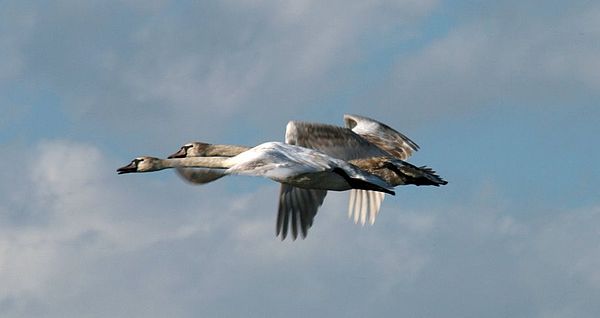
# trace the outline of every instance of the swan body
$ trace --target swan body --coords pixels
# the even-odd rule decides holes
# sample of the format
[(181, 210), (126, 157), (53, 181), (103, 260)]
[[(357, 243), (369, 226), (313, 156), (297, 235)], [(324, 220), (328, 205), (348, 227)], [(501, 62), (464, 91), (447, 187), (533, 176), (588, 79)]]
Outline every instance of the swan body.
[(225, 175), (232, 174), (267, 177), (275, 181), (292, 185), (301, 188), (341, 191), (357, 188), (383, 192), (390, 194), (394, 194), (392, 187), (378, 177), (365, 172), (342, 160), (333, 158), (316, 150), (300, 147), (279, 142), (266, 142), (232, 157), (195, 157), (164, 159), (149, 157), (140, 157), (133, 160), (129, 165), (122, 167), (117, 170), (119, 174), (134, 172), (146, 172), (178, 167), (196, 167), (218, 169), (223, 169)]

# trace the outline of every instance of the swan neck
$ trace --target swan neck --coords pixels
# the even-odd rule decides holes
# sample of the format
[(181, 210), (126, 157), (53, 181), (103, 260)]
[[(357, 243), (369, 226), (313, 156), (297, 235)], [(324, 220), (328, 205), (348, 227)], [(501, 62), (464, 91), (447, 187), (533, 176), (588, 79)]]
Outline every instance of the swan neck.
[(217, 156), (226, 157), (232, 157), (237, 155), (251, 148), (241, 146), (229, 145), (214, 145), (209, 149), (207, 151), (206, 156), (209, 157)]

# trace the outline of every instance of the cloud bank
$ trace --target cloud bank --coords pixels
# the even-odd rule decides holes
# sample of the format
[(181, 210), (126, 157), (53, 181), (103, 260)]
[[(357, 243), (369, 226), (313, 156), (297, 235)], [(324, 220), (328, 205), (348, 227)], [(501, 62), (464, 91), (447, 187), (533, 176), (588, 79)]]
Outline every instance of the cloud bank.
[(2, 286), (0, 311), (7, 317), (42, 315), (49, 317), (80, 316), (120, 316), (140, 315), (159, 317), (168, 314), (185, 317), (199, 314), (264, 316), (269, 314), (297, 316), (322, 313), (355, 317), (400, 311), (409, 315), (437, 316), (447, 312), (451, 315), (534, 316), (590, 316), (599, 309), (596, 300), (600, 290), (599, 251), (595, 243), (595, 224), (600, 221), (600, 209), (594, 207), (577, 211), (565, 211), (531, 222), (517, 219), (505, 208), (492, 208), (499, 198), (484, 192), (477, 201), (454, 206), (438, 206), (428, 211), (414, 210), (400, 198), (387, 199), (380, 220), (375, 226), (362, 228), (345, 219), (346, 196), (333, 194), (326, 201), (307, 240), (295, 242), (279, 242), (274, 236), (276, 186), (269, 183), (246, 195), (214, 197), (220, 186), (191, 187), (170, 176), (113, 176), (114, 160), (93, 146), (65, 140), (47, 140), (36, 146), (37, 158), (24, 163), (25, 177), (17, 178), (22, 171), (5, 172), (3, 177), (22, 181), (3, 192), (2, 234), (0, 238), (0, 260)]
[[(60, 1), (49, 4), (21, 1), (7, 3), (0, 12), (0, 118), (0, 148), (7, 162), (0, 172), (0, 317), (80, 317), (315, 316), (354, 317), (399, 315), (413, 317), (596, 317), (600, 311), (600, 251), (597, 246), (600, 207), (595, 190), (599, 153), (593, 146), (599, 129), (594, 119), (598, 113), (598, 5), (588, 2), (450, 3), (435, 1), (281, 1), (209, 1), (194, 3), (159, 1)], [(345, 111), (376, 117), (408, 134), (423, 146), (413, 162), (434, 166), (451, 184), (438, 189), (401, 188), (396, 197), (386, 199), (376, 226), (361, 228), (346, 219), (347, 194), (329, 194), (306, 241), (280, 242), (274, 236), (277, 185), (267, 181), (231, 177), (203, 187), (191, 187), (167, 172), (139, 175), (116, 176), (115, 169), (136, 155), (168, 155), (190, 139), (246, 144), (282, 138), (285, 124), (289, 118), (337, 123)]]

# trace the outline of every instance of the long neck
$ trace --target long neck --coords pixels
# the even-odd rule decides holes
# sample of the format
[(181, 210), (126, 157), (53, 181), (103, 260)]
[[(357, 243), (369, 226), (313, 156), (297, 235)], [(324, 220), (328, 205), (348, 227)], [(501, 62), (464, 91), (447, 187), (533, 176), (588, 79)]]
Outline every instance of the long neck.
[(187, 158), (183, 158), (165, 159), (161, 160), (162, 169), (168, 168), (183, 167), (189, 167), (212, 168), (225, 169), (230, 168), (233, 164), (231, 158), (225, 157), (191, 157)]
[(215, 156), (228, 157), (232, 157), (237, 155), (251, 148), (248, 147), (232, 145), (212, 145), (208, 150), (207, 148), (206, 155), (204, 156), (211, 157)]

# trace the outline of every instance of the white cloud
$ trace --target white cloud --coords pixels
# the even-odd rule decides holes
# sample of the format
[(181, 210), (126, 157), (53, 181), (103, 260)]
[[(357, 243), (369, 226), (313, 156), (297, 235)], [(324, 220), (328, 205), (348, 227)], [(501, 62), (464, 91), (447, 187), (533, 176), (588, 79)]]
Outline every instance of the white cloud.
[[(135, 201), (145, 193), (142, 188), (127, 189), (114, 178), (114, 168), (108, 165), (106, 157), (93, 146), (65, 141), (45, 141), (34, 147), (30, 147), (29, 152), (37, 154), (23, 160), (18, 170), (7, 174), (10, 180), (25, 180), (13, 187), (7, 187), (5, 195), (11, 205), (3, 209), (3, 219), (7, 222), (2, 226), (0, 263), (2, 268), (0, 279), (6, 288), (0, 294), (2, 298), (19, 296), (23, 293), (38, 295), (47, 293), (52, 289), (47, 284), (55, 275), (66, 279), (64, 269), (70, 267), (72, 262), (82, 261), (126, 251), (139, 249), (159, 241), (177, 238), (191, 230), (181, 230), (187, 216), (183, 214), (160, 215), (162, 205), (153, 200)], [(140, 217), (146, 212), (155, 219)], [(173, 217), (178, 222), (169, 222), (169, 217)]]
[[(427, 259), (404, 233), (389, 243), (373, 231), (363, 231), (359, 240), (350, 233), (362, 231), (345, 218), (346, 196), (331, 195), (319, 216), (308, 240), (293, 242), (280, 242), (274, 235), (276, 185), (271, 185), (240, 196), (214, 198), (214, 187), (192, 187), (177, 180), (157, 181), (149, 175), (116, 176), (114, 161), (91, 145), (62, 140), (43, 141), (32, 150), (37, 155), (26, 160), (19, 171), (7, 172), (6, 181), (25, 171), (26, 175), (21, 185), (11, 188), (2, 196), (13, 197), (13, 204), (2, 209), (4, 223), (0, 237), (0, 283), (3, 287), (0, 293), (0, 311), (8, 317), (45, 311), (49, 316), (77, 316), (86, 308), (66, 306), (70, 303), (88, 303), (95, 312), (118, 316), (130, 313), (160, 316), (160, 312), (147, 311), (153, 299), (172, 304), (163, 309), (196, 312), (198, 304), (187, 302), (201, 295), (206, 298), (200, 305), (213, 307), (214, 312), (237, 312), (235, 308), (219, 309), (240, 286), (260, 286), (266, 277), (287, 278), (300, 289), (316, 287), (325, 290), (307, 296), (306, 302), (333, 288), (322, 282), (331, 278), (322, 275), (339, 271), (354, 275), (376, 269), (380, 276), (397, 276), (378, 288), (414, 277)], [(410, 231), (425, 233), (431, 229), (429, 218), (403, 216), (402, 221)], [(261, 291), (268, 297), (275, 297), (281, 288), (275, 287)], [(175, 300), (170, 291), (174, 288), (185, 295), (184, 300)], [(9, 216), (19, 213), (10, 209), (16, 206), (33, 215)], [(345, 259), (356, 263), (348, 268), (339, 265), (338, 259)], [(368, 251), (365, 259), (356, 259), (355, 250)], [(296, 267), (306, 267), (308, 271), (298, 271)], [(372, 282), (373, 287), (377, 289), (379, 282)], [(134, 302), (124, 306), (123, 301)], [(135, 275), (125, 274), (133, 270)], [(187, 285), (190, 279), (194, 286)]]
[(560, 215), (540, 224), (538, 232), (533, 241), (533, 251), (548, 264), (552, 264), (563, 279), (576, 281), (600, 293), (600, 248), (596, 243), (600, 235), (596, 225), (600, 223), (600, 207), (592, 207), (571, 211)]
[[(117, 176), (114, 170), (118, 164), (93, 145), (62, 140), (48, 140), (34, 147), (35, 157), (25, 160), (20, 171), (3, 171), (2, 180), (17, 180), (16, 175), (27, 173), (12, 187), (3, 182), (2, 229), (0, 236), (0, 312), (7, 317), (28, 316), (43, 312), (50, 317), (79, 316), (86, 312), (94, 312), (93, 316), (162, 316), (170, 312), (180, 316), (192, 316), (199, 312), (221, 315), (261, 316), (267, 313), (305, 315), (305, 311), (289, 312), (290, 308), (309, 306), (308, 312), (327, 311), (323, 302), (341, 309), (344, 316), (360, 316), (369, 311), (381, 314), (394, 310), (411, 315), (434, 315), (452, 311), (459, 296), (475, 300), (454, 313), (483, 313), (493, 309), (500, 315), (510, 313), (544, 313), (561, 316), (567, 312), (587, 316), (597, 308), (589, 300), (577, 301), (583, 294), (598, 294), (600, 287), (597, 269), (600, 255), (595, 245), (597, 208), (547, 215), (543, 222), (514, 218), (510, 204), (498, 205), (498, 194), (483, 192), (480, 199), (458, 205), (414, 210), (410, 197), (386, 199), (379, 221), (372, 227), (356, 226), (346, 218), (347, 194), (332, 193), (327, 199), (306, 240), (280, 242), (273, 234), (277, 187), (274, 183), (242, 195), (226, 189), (229, 182), (253, 182), (235, 177), (202, 187), (192, 187), (169, 175), (153, 174)], [(557, 302), (555, 298), (561, 287), (574, 294)], [(434, 307), (424, 311), (423, 298), (439, 300)]]
[[(280, 136), (287, 120), (309, 110), (322, 109), (313, 101), (328, 95), (341, 82), (337, 79), (346, 75), (348, 66), (357, 61), (365, 49), (362, 44), (371, 32), (385, 31), (397, 25), (410, 25), (420, 20), (437, 5), (436, 1), (412, 1), (363, 1), (327, 3), (308, 1), (265, 2), (261, 1), (232, 1), (190, 4), (188, 8), (174, 2), (156, 1), (145, 6), (135, 1), (118, 1), (114, 3), (61, 1), (56, 7), (28, 5), (16, 6), (14, 12), (32, 17), (31, 30), (18, 39), (27, 50), (18, 55), (23, 75), (32, 89), (52, 92), (76, 128), (82, 131), (107, 130), (132, 144), (152, 147), (147, 140), (160, 141), (164, 143), (201, 137), (210, 140), (229, 131), (224, 122), (231, 122), (231, 117), (251, 123), (251, 127), (259, 127), (265, 117), (281, 119), (281, 127), (268, 129)], [(18, 28), (18, 23), (9, 23), (9, 29)]]
[(11, 32), (0, 32), (0, 52), (3, 62), (0, 66), (0, 83), (6, 82), (14, 79), (21, 75), (25, 64), (23, 51), (24, 39), (30, 36), (34, 26), (35, 16), (28, 12), (20, 12), (15, 5), (5, 5), (0, 15), (0, 29), (11, 30)]
[(530, 4), (516, 4), (512, 2), (478, 8), (477, 15), (462, 16), (458, 26), (408, 55), (403, 53), (397, 60), (389, 85), (385, 85), (370, 96), (386, 107), (396, 104), (411, 105), (412, 112), (402, 107), (402, 115), (421, 120), (435, 116), (451, 114), (464, 114), (499, 104), (508, 107), (527, 105), (538, 108), (544, 103), (546, 109), (567, 103), (572, 107), (581, 99), (597, 98), (597, 92), (600, 87), (598, 64), (596, 57), (600, 52), (595, 44), (600, 40), (600, 30), (598, 26), (600, 9), (595, 5), (574, 5), (557, 14), (540, 2), (539, 14), (531, 12)]

